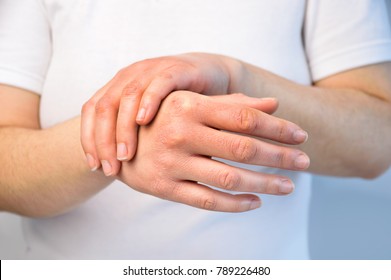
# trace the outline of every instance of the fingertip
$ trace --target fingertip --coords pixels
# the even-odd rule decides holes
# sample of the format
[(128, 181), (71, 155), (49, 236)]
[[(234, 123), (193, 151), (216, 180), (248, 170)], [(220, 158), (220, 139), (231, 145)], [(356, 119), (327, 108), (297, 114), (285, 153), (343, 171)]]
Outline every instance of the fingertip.
[(237, 206), (238, 208), (233, 212), (245, 212), (257, 209), (261, 207), (262, 205), (262, 200), (257, 195), (249, 194), (245, 194), (243, 195), (238, 195), (242, 198), (239, 199), (241, 200)]
[(117, 146), (117, 159), (120, 161), (125, 161), (129, 160), (128, 149), (126, 144), (124, 143), (118, 143)]
[(266, 97), (268, 98), (263, 98), (259, 101), (261, 101), (261, 107), (260, 105), (261, 110), (265, 112), (265, 113), (272, 114), (278, 109), (279, 103), (278, 99), (273, 97)]
[(254, 196), (254, 198), (247, 200), (246, 199), (243, 203), (242, 201), (242, 206), (244, 211), (249, 211), (257, 209), (261, 207), (262, 203), (262, 202), (259, 198), (255, 198)]
[(294, 165), (296, 169), (301, 170), (305, 170), (309, 168), (310, 164), (310, 159), (306, 154), (302, 153), (294, 160)]
[(295, 187), (293, 183), (290, 179), (286, 178), (281, 178), (279, 183), (278, 190), (280, 194), (285, 195), (289, 194), (293, 192)]
[(148, 92), (145, 92), (145, 93), (140, 103), (139, 110), (136, 119), (137, 124), (142, 125), (146, 125), (150, 123), (153, 120), (157, 113), (159, 109), (160, 105), (162, 101), (167, 95), (163, 96), (155, 95), (155, 96)]
[(145, 107), (141, 107), (138, 112), (136, 118), (136, 122), (141, 125), (144, 124), (147, 110)]
[(121, 164), (122, 163), (116, 160), (108, 161), (110, 160), (102, 160), (101, 163), (104, 174), (108, 177), (111, 177), (117, 175), (119, 172)]
[(306, 131), (299, 129), (297, 130), (293, 133), (293, 140), (297, 142), (298, 143), (305, 143), (308, 139), (308, 133)]
[(264, 97), (266, 98), (261, 98), (261, 100), (265, 102), (269, 102), (274, 104), (278, 104), (278, 99), (274, 97)]
[(98, 162), (92, 154), (88, 153), (84, 156), (86, 156), (86, 160), (89, 167), (92, 172), (96, 171), (100, 166), (99, 162)]
[(136, 119), (136, 123), (139, 125), (148, 125), (152, 120), (155, 116), (158, 110), (158, 106), (155, 106), (151, 104), (149, 106), (145, 106), (141, 107), (137, 115)]
[(136, 153), (137, 147), (137, 140), (136, 138), (134, 142), (130, 144), (120, 143), (117, 144), (117, 160), (121, 162), (128, 161), (132, 160)]

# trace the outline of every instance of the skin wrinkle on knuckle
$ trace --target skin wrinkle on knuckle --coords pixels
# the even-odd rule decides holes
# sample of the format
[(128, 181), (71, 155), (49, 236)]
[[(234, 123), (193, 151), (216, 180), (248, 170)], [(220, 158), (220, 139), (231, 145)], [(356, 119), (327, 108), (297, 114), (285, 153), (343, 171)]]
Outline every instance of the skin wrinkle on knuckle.
[(235, 190), (239, 187), (241, 179), (240, 176), (232, 171), (228, 170), (222, 170), (218, 175), (218, 181), (221, 187), (222, 188), (230, 191), (234, 191)]
[(102, 98), (96, 103), (95, 110), (97, 117), (104, 117), (109, 113), (113, 111), (114, 104), (110, 98)]
[(137, 81), (133, 81), (125, 85), (122, 91), (122, 93), (121, 98), (130, 100), (131, 101), (135, 101), (139, 95), (140, 95), (142, 90), (142, 86), (140, 82), (136, 80)]
[(264, 193), (269, 194), (275, 194), (276, 192), (276, 187), (277, 187), (279, 183), (279, 179), (272, 178), (274, 179), (268, 178), (269, 179), (265, 180), (263, 188)]
[(217, 200), (213, 196), (209, 196), (201, 199), (198, 203), (201, 209), (202, 208), (206, 210), (210, 210), (213, 211), (217, 209)]
[(274, 162), (277, 167), (287, 168), (290, 167), (291, 163), (290, 165), (288, 161), (287, 162), (288, 157), (287, 153), (289, 153), (284, 149), (279, 149), (278, 151), (272, 154), (272, 162)]
[(279, 120), (278, 125), (278, 141), (282, 141), (287, 138), (288, 138), (288, 135), (292, 135), (292, 133), (289, 133), (289, 128), (288, 123), (282, 120)]
[(170, 68), (169, 68), (167, 69), (166, 69), (162, 72), (158, 74), (156, 78), (159, 80), (164, 83), (172, 81), (174, 78), (174, 77), (173, 73), (169, 72)]
[(155, 195), (166, 200), (169, 196), (166, 185), (161, 178), (156, 178), (150, 185), (150, 192)]
[(241, 162), (245, 163), (249, 162), (257, 156), (258, 150), (257, 146), (253, 143), (253, 140), (246, 138), (237, 138), (232, 142), (231, 147), (231, 152), (234, 158), (235, 159)]
[(235, 113), (234, 120), (236, 120), (237, 125), (238, 129), (242, 132), (248, 133), (252, 133), (257, 130), (260, 126), (261, 124), (261, 120), (256, 114), (256, 113), (249, 108), (241, 108), (240, 110)]

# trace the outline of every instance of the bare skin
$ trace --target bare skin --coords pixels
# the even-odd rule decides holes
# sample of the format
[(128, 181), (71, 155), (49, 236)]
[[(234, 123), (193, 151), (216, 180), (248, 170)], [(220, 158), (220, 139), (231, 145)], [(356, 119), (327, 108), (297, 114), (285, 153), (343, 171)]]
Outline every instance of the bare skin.
[(280, 105), (276, 115), (299, 125), (310, 134), (309, 140), (301, 148), (311, 157), (311, 165), (309, 171), (327, 175), (372, 178), (378, 176), (390, 166), (391, 158), (387, 151), (391, 150), (391, 79), (391, 62), (383, 63), (354, 69), (331, 76), (317, 82), (312, 86), (305, 86), (294, 83), (260, 68), (229, 57), (200, 53), (192, 53), (182, 55), (145, 60), (129, 66), (121, 71), (108, 84), (86, 103), (82, 112), (83, 130), (82, 141), (85, 152), (94, 158), (90, 168), (98, 168), (101, 161), (111, 168), (105, 175), (115, 175), (121, 166), (117, 159), (127, 161), (134, 155), (137, 138), (137, 124), (145, 125), (152, 119), (162, 99), (175, 89), (193, 90), (205, 94), (227, 94), (240, 91), (252, 97), (275, 97), (280, 101)]
[[(178, 92), (168, 96), (164, 101), (154, 122), (140, 129), (140, 142), (137, 147), (138, 151), (133, 161), (123, 163), (118, 178), (138, 190), (152, 195), (206, 209), (235, 212), (250, 210), (261, 205), (258, 197), (252, 194), (230, 195), (209, 189), (193, 182), (212, 183), (222, 188), (254, 193), (282, 194), (291, 192), (293, 185), (288, 178), (276, 177), (266, 174), (254, 174), (247, 171), (220, 165), (212, 160), (211, 155), (241, 161), (302, 171), (308, 167), (309, 161), (305, 154), (299, 150), (285, 147), (286, 144), (300, 144), (306, 140), (306, 135), (298, 126), (258, 111), (273, 112), (277, 106), (276, 101), (252, 99), (236, 95), (210, 97), (184, 92)], [(104, 176), (102, 172), (90, 172), (79, 139), (82, 135), (84, 151), (94, 156), (93, 160), (98, 165), (103, 159), (119, 166), (108, 174), (113, 176), (119, 171), (120, 163), (117, 159), (117, 136), (118, 110), (124, 100), (131, 102), (149, 96), (142, 90), (126, 96), (121, 102), (122, 90), (119, 97), (106, 99), (106, 90), (92, 102), (86, 103), (83, 112), (93, 110), (92, 124), (78, 117), (48, 129), (40, 129), (38, 117), (39, 97), (33, 93), (7, 86), (0, 86), (0, 160), (3, 167), (0, 172), (0, 209), (31, 216), (48, 216), (64, 212), (84, 201), (108, 185), (114, 178)], [(224, 71), (208, 77), (218, 77), (226, 70), (229, 75), (226, 86), (229, 92), (244, 92), (250, 95), (277, 97), (281, 102), (277, 115), (293, 121), (309, 132), (309, 141), (300, 147), (312, 157), (311, 171), (326, 174), (371, 178), (380, 174), (390, 165), (390, 156), (385, 152), (390, 150), (391, 97), (390, 63), (369, 66), (344, 72), (325, 79), (310, 87), (296, 84), (261, 69), (230, 58), (218, 58)], [(278, 141), (279, 145), (225, 132), (220, 129)], [(206, 138), (206, 129), (224, 139), (232, 140), (214, 142)], [(153, 167), (157, 176), (145, 178), (140, 170)], [(204, 160), (208, 160), (215, 176), (202, 172), (202, 166), (206, 164)], [(100, 135), (110, 135), (99, 146), (94, 139)], [(228, 127), (227, 116), (236, 121), (236, 126)], [(168, 115), (173, 119), (172, 112), (177, 112), (177, 122), (168, 121)], [(176, 80), (164, 73), (164, 81), (171, 83)], [(136, 125), (131, 124), (127, 131), (121, 130), (127, 136)], [(149, 149), (159, 151), (162, 156), (157, 158), (155, 153), (148, 153)], [(182, 124), (192, 123), (196, 130), (189, 130), (187, 125), (176, 126)], [(144, 116), (144, 122), (139, 120), (140, 125), (147, 123), (152, 117)], [(266, 154), (267, 162), (256, 161)], [(209, 145), (195, 145), (205, 140)], [(158, 99), (150, 98), (159, 104), (163, 94)], [(260, 124), (266, 126), (259, 135)], [(130, 110), (136, 119), (137, 111)], [(80, 122), (84, 127), (80, 136)], [(223, 142), (227, 146), (218, 150)]]
[[(254, 139), (248, 136), (260, 136), (288, 144), (299, 144), (306, 139), (294, 135), (302, 131), (297, 125), (274, 117), (261, 111), (272, 112), (276, 109), (278, 103), (273, 99), (260, 100), (239, 95), (208, 97), (189, 92), (178, 92), (169, 96), (165, 101), (154, 123), (140, 130), (139, 152), (134, 160), (124, 165), (117, 179), (140, 191), (163, 198), (210, 210), (234, 212), (247, 211), (260, 206), (260, 199), (253, 194), (229, 195), (223, 192), (212, 190), (194, 182), (209, 183), (219, 188), (256, 193), (265, 193), (278, 195), (290, 193), (293, 189), (293, 184), (289, 179), (277, 175), (259, 174), (227, 166), (212, 160), (211, 155), (243, 162), (259, 162), (261, 154), (270, 156), (270, 165), (302, 171), (308, 166), (294, 163), (299, 156), (307, 157), (302, 151), (289, 148), (282, 148)], [(50, 216), (65, 212), (81, 203), (107, 186), (114, 178), (104, 176), (101, 171), (91, 172), (86, 163), (80, 141), (80, 116), (47, 129), (41, 129), (38, 120), (39, 96), (33, 93), (7, 86), (0, 86), (0, 117), (0, 160), (3, 167), (0, 171), (0, 209), (29, 216)], [(204, 142), (207, 132), (221, 140), (207, 145), (199, 145)], [(220, 175), (202, 174), (206, 165)], [(145, 177), (145, 173), (141, 171), (149, 170), (148, 174), (158, 174), (159, 176)], [(220, 129), (246, 134), (246, 136), (224, 132)], [(233, 121), (227, 124), (226, 120), (230, 116), (234, 116)], [(218, 114), (212, 114), (211, 105)], [(262, 132), (260, 124), (268, 129)], [(21, 113), (14, 115), (15, 110)], [(170, 121), (175, 117), (177, 122)]]

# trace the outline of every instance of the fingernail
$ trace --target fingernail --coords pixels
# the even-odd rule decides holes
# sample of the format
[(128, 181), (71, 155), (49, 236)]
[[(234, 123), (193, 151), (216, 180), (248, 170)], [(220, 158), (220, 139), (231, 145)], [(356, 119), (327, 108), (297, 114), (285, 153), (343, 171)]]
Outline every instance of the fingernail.
[(302, 154), (296, 158), (294, 162), (294, 166), (299, 169), (303, 169), (303, 170), (308, 168), (310, 163), (310, 159), (304, 154)]
[(249, 209), (252, 210), (256, 209), (261, 207), (261, 201), (259, 200), (252, 200), (250, 204), (250, 205)]
[(128, 152), (127, 147), (125, 143), (119, 143), (117, 146), (117, 159), (121, 161), (129, 159), (128, 158)]
[(110, 176), (112, 173), (112, 167), (109, 161), (105, 160), (102, 160), (101, 162), (103, 170), (106, 176)]
[(97, 165), (95, 160), (93, 156), (90, 154), (86, 154), (86, 156), (87, 164), (88, 164), (90, 169), (92, 170), (90, 171), (96, 171), (98, 169), (98, 165)]
[(302, 143), (306, 142), (308, 138), (308, 133), (302, 130), (298, 130), (294, 132), (293, 136), (293, 140), (297, 142)]
[(146, 110), (145, 108), (141, 108), (138, 113), (136, 119), (137, 121), (141, 121), (144, 120), (146, 114)]
[(253, 200), (245, 201), (242, 203), (246, 206), (247, 210), (253, 210), (258, 208), (261, 207), (261, 202), (260, 200), (252, 199)]
[(294, 186), (292, 182), (290, 180), (286, 179), (281, 179), (281, 181), (279, 187), (279, 192), (284, 194), (288, 194), (292, 192), (294, 188)]

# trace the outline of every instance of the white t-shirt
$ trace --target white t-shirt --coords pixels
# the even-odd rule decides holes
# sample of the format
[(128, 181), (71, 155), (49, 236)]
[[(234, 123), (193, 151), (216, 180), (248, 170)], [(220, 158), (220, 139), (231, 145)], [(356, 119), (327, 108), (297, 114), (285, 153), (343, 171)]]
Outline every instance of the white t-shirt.
[[(40, 120), (44, 129), (79, 114), (82, 105), (120, 69), (136, 61), (146, 58), (194, 51), (225, 54), (251, 63), (301, 84), (309, 85), (314, 81), (344, 70), (391, 59), (391, 37), (387, 19), (385, 3), (379, 0), (326, 0), (322, 1), (302, 0), (276, 0), (270, 1), (248, 0), (112, 0), (0, 0), (0, 82), (31, 90), (41, 95)], [(67, 214), (52, 218), (35, 219), (23, 218), (23, 225), (26, 247), (24, 258), (103, 259), (308, 259), (307, 232), (311, 181), (309, 174), (250, 166), (254, 170), (284, 174), (292, 178), (296, 186), (295, 192), (287, 197), (262, 195), (263, 207), (254, 211), (238, 214), (210, 212), (163, 200), (137, 192), (120, 182), (116, 181), (92, 198)]]

